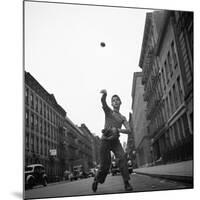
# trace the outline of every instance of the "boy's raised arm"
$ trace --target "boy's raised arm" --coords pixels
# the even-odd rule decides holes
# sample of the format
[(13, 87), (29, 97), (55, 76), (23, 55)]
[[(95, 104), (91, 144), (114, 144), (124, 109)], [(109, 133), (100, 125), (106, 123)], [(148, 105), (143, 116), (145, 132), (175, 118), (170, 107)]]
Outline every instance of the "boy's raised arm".
[(108, 106), (106, 101), (107, 91), (104, 89), (99, 92), (102, 94), (103, 94), (101, 98), (101, 102), (102, 102), (103, 109), (105, 112), (109, 112), (110, 110), (109, 106)]

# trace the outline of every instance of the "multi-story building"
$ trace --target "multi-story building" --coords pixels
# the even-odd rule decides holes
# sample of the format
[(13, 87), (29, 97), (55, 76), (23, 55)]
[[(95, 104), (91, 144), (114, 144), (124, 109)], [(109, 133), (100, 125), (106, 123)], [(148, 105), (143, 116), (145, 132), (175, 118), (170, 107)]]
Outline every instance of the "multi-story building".
[(67, 170), (71, 171), (78, 165), (83, 165), (86, 170), (93, 167), (93, 153), (94, 139), (95, 141), (96, 149), (98, 148), (100, 143), (84, 124), (80, 128), (73, 123), (67, 116), (65, 111), (57, 102), (53, 94), (49, 94), (30, 73), (25, 72), (25, 142), (25, 165), (36, 163), (40, 163), (45, 166), (50, 182), (52, 178), (57, 176), (61, 177), (64, 175), (64, 171)]
[(155, 11), (156, 12), (147, 13), (146, 18), (143, 40), (139, 65), (142, 69), (143, 73), (142, 83), (144, 84), (144, 99), (147, 103), (147, 112), (146, 116), (149, 121), (148, 130), (151, 142), (153, 153), (153, 159), (155, 163), (163, 163), (174, 162), (191, 159), (193, 158), (193, 85), (193, 12)]
[(80, 124), (82, 125), (78, 128), (83, 132), (85, 138), (85, 142), (84, 146), (85, 158), (83, 159), (87, 160), (87, 163), (90, 169), (91, 168), (94, 166), (93, 152), (94, 152), (93, 146), (94, 148), (94, 135), (93, 135), (85, 124)]
[(150, 148), (150, 140), (147, 129), (148, 125), (148, 120), (146, 120), (146, 103), (143, 99), (144, 91), (144, 87), (142, 84), (142, 76), (143, 76), (142, 72), (135, 72), (133, 77), (132, 96), (132, 112), (131, 123), (130, 121), (133, 130), (135, 147), (136, 161), (138, 167), (148, 165), (152, 162), (152, 160)]
[(100, 138), (99, 137), (94, 135), (93, 150), (93, 161), (95, 166), (99, 165), (100, 161)]
[(57, 103), (55, 98), (53, 94), (49, 94), (34, 78), (30, 73), (25, 72), (25, 165), (36, 163), (43, 163), (47, 171), (48, 175), (61, 175), (63, 173), (61, 165), (63, 161), (63, 153), (62, 146), (60, 146), (60, 142), (64, 136), (63, 133), (64, 122), (66, 114), (65, 110)]
[(70, 171), (72, 171), (74, 166), (74, 162), (80, 158), (81, 156), (82, 158), (82, 154), (78, 152), (78, 148), (79, 143), (77, 142), (77, 138), (79, 134), (80, 136), (80, 131), (74, 123), (66, 116), (65, 125), (65, 130), (66, 140), (64, 142), (65, 145), (64, 145), (67, 151), (66, 152), (66, 160), (67, 164), (66, 169)]

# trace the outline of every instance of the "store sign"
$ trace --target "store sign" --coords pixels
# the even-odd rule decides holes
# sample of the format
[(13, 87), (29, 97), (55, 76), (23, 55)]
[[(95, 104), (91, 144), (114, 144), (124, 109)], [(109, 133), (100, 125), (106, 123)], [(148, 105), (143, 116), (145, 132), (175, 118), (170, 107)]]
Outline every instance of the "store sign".
[(49, 151), (51, 156), (56, 156), (57, 154), (57, 150), (55, 149), (50, 149)]

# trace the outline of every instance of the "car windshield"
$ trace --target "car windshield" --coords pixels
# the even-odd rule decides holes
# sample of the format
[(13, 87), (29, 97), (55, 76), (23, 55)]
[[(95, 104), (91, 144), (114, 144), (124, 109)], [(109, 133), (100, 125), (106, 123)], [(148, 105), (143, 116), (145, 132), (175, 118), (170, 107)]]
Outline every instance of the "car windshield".
[(25, 171), (30, 171), (34, 168), (31, 167), (25, 167)]

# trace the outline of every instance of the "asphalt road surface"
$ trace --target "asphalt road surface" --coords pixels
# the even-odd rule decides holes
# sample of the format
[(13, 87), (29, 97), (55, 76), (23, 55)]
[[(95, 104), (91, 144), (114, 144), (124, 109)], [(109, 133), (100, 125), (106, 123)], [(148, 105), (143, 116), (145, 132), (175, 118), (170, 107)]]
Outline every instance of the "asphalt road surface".
[[(50, 184), (46, 187), (41, 186), (37, 186), (30, 190), (25, 190), (25, 198), (28, 199), (34, 198), (57, 197), (65, 197), (74, 196), (87, 195), (108, 194), (121, 193), (125, 192), (123, 182), (121, 175), (111, 176), (113, 175), (108, 175), (104, 184), (99, 184), (98, 189), (96, 193), (93, 192), (91, 188), (93, 180), (93, 178), (88, 178), (70, 182), (66, 181)], [(156, 178), (144, 175), (135, 174), (131, 174), (131, 178), (130, 182), (133, 187), (133, 192), (151, 191), (162, 190), (181, 189), (192, 188), (192, 185), (180, 182), (173, 181), (165, 179)]]

